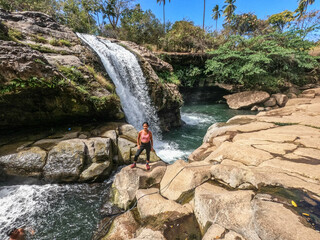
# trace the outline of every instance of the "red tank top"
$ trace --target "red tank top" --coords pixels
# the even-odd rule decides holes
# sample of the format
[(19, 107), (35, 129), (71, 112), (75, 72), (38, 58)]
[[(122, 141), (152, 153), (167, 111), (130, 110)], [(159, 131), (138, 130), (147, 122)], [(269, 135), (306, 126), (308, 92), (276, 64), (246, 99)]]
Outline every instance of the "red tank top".
[(150, 142), (150, 137), (151, 139), (150, 132), (149, 130), (147, 134), (144, 134), (144, 131), (141, 131), (141, 138), (140, 136), (141, 142), (146, 143)]

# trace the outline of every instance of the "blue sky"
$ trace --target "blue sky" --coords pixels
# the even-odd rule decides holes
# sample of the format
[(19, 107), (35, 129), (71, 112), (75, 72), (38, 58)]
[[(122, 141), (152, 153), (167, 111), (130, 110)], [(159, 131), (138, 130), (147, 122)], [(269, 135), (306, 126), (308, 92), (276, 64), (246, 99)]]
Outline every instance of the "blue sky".
[[(241, 13), (252, 12), (256, 14), (259, 18), (264, 19), (269, 15), (275, 14), (280, 12), (284, 10), (289, 10), (293, 11), (297, 8), (298, 0), (237, 0), (235, 5), (237, 6), (236, 13)], [(168, 0), (166, 0), (165, 10), (166, 16), (166, 21), (171, 21), (172, 23), (176, 21), (185, 19), (193, 21), (197, 26), (202, 26), (203, 16), (203, 0), (171, 0), (170, 4)], [(156, 0), (136, 0), (136, 3), (140, 3), (142, 9), (145, 10), (150, 9), (156, 16), (158, 18), (163, 22), (163, 7), (158, 4)], [(215, 23), (211, 17), (213, 7), (217, 4), (222, 8), (224, 4), (224, 0), (206, 0), (206, 10), (205, 27), (212, 27), (213, 31), (215, 28)], [(311, 6), (307, 9), (320, 9), (319, 0), (315, 0), (317, 1)], [(223, 17), (218, 22), (218, 28), (222, 29)]]

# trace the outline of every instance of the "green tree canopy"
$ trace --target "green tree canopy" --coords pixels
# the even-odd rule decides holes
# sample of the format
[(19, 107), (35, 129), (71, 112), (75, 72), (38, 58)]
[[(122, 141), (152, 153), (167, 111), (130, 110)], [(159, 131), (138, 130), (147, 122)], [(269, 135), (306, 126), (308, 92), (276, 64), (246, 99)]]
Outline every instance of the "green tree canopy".
[(163, 27), (159, 20), (155, 16), (150, 10), (144, 11), (141, 9), (140, 4), (137, 4), (134, 9), (127, 9), (123, 12), (121, 21), (120, 38), (123, 39), (135, 42), (139, 44), (143, 44), (147, 43), (152, 44), (159, 46), (159, 42), (160, 38), (164, 36)]
[(204, 40), (205, 34), (205, 30), (204, 32), (202, 28), (193, 25), (195, 24), (191, 21), (182, 20), (184, 21), (178, 21), (174, 23), (171, 29), (167, 34), (168, 50), (179, 51), (198, 51), (202, 49), (203, 49)]

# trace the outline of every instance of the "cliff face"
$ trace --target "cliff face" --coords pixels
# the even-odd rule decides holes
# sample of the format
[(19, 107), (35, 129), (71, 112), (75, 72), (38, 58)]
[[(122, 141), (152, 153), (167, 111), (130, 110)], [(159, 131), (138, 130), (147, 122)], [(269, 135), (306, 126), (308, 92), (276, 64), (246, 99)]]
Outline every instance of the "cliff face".
[[(116, 120), (123, 118), (119, 98), (114, 92), (114, 86), (105, 72), (104, 68), (99, 59), (87, 46), (83, 45), (74, 32), (62, 25), (57, 24), (50, 16), (37, 12), (19, 12), (11, 13), (0, 10), (0, 102), (0, 128), (11, 128), (44, 124), (53, 124), (66, 121), (71, 122), (91, 119)], [(160, 71), (166, 70), (172, 71), (171, 65), (159, 59), (149, 51), (135, 44), (128, 42), (120, 42), (126, 47), (137, 55), (148, 83), (150, 95), (159, 115), (162, 129), (166, 130), (181, 125), (180, 114), (180, 108), (182, 104), (182, 99), (175, 85), (161, 84), (153, 69)]]
[(167, 131), (175, 127), (181, 126), (181, 122), (180, 109), (183, 103), (183, 99), (176, 84), (161, 83), (155, 71), (159, 72), (164, 71), (173, 71), (172, 66), (166, 62), (160, 59), (147, 49), (132, 42), (113, 40), (112, 41), (122, 45), (137, 56), (140, 65), (143, 71), (146, 78), (149, 89), (149, 93), (152, 101), (157, 111), (160, 121), (160, 126), (162, 130)]
[(114, 93), (114, 85), (107, 79), (98, 58), (86, 47), (82, 45), (75, 34), (68, 28), (58, 24), (50, 17), (42, 13), (34, 12), (19, 12), (11, 13), (0, 10), (0, 110), (0, 129), (5, 129), (26, 126), (33, 126), (41, 124), (50, 124), (101, 118), (105, 120), (115, 120), (123, 118), (119, 99)]

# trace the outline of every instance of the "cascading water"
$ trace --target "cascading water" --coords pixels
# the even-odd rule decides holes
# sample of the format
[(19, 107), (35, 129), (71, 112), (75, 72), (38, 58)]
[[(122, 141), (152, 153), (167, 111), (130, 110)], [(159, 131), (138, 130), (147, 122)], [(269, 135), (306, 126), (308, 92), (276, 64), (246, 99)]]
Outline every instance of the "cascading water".
[(147, 121), (150, 125), (150, 127), (156, 137), (160, 137), (161, 131), (159, 125), (159, 120), (157, 116), (157, 113), (152, 103), (150, 98), (147, 84), (140, 66), (135, 55), (123, 47), (108, 40), (98, 38), (92, 35), (77, 33), (77, 35), (97, 53), (101, 60), (106, 70), (116, 87), (116, 93), (120, 98), (122, 107), (126, 117), (127, 122), (134, 126), (136, 129), (140, 129), (143, 122)]

